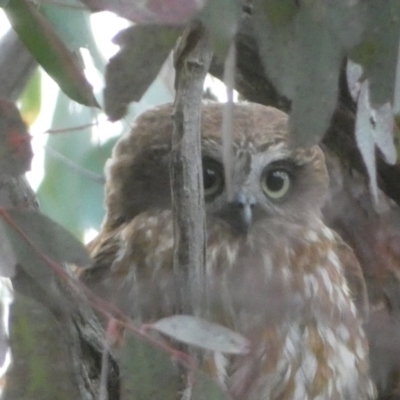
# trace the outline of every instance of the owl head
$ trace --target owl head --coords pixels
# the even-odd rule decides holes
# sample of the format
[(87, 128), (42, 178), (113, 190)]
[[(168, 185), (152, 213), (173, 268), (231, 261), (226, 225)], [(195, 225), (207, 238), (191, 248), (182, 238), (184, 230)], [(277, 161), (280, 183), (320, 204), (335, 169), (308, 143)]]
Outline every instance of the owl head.
[[(231, 227), (233, 231), (242, 234), (260, 221), (288, 220), (301, 223), (312, 215), (319, 215), (326, 196), (328, 185), (328, 177), (323, 154), (318, 145), (307, 148), (291, 148), (288, 143), (287, 126), (288, 119), (286, 114), (274, 108), (252, 103), (234, 104), (232, 137), (233, 143), (234, 168), (232, 172), (233, 196), (228, 197), (224, 176), (222, 136), (223, 104), (208, 102), (203, 105), (201, 135), (204, 191), (207, 219), (217, 219)], [(169, 172), (173, 123), (172, 117), (173, 105), (167, 104), (146, 112), (139, 117), (132, 131), (118, 142), (106, 167), (106, 197), (107, 215), (104, 227), (111, 229), (145, 211), (153, 209), (171, 209), (171, 189)]]

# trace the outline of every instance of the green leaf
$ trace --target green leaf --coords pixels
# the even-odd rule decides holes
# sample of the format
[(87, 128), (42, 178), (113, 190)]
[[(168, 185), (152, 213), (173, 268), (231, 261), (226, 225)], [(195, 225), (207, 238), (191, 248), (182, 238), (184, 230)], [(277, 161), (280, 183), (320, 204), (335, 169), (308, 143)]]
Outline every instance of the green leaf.
[(170, 337), (183, 343), (203, 348), (207, 350), (215, 351), (230, 354), (247, 354), (249, 347), (249, 343), (247, 339), (241, 335), (225, 327), (215, 323), (210, 322), (200, 318), (186, 315), (176, 315), (159, 320), (151, 325), (152, 328)]
[(253, 13), (255, 33), (258, 40), (261, 58), (268, 77), (270, 78), (280, 93), (290, 99), (294, 97), (297, 80), (297, 51), (295, 39), (295, 31), (294, 18), (298, 12), (298, 8), (292, 0), (256, 0), (253, 5), (254, 9)]
[(176, 400), (183, 389), (184, 384), (179, 366), (171, 360), (171, 357), (153, 345), (139, 339), (131, 334), (127, 333), (125, 343), (122, 348), (118, 349), (116, 353), (119, 360), (121, 385), (121, 400), (127, 400), (131, 399), (140, 400)]
[(42, 96), (41, 98), (42, 93), (41, 86), (42, 81), (41, 76), (41, 72), (38, 68), (34, 74), (29, 81), (22, 94), (19, 100), (21, 104), (20, 109), (21, 114), (24, 121), (30, 127), (35, 121), (40, 113)]
[(242, 2), (239, 0), (214, 0), (208, 2), (200, 14), (201, 19), (209, 32), (214, 51), (220, 58), (224, 59), (226, 56), (231, 43), (238, 29), (239, 21), (242, 15)]
[(154, 24), (183, 25), (191, 19), (205, 4), (207, 0), (152, 0), (130, 1), (100, 0), (80, 0), (85, 4), (93, 11), (99, 11), (108, 10), (124, 18), (126, 18), (138, 24)]
[(9, 278), (13, 277), (15, 273), (15, 269), (17, 262), (17, 258), (14, 249), (9, 240), (7, 234), (7, 230), (5, 226), (0, 223), (0, 276)]
[(400, 2), (396, 0), (379, 1), (369, 0), (365, 2), (368, 12), (368, 19), (365, 37), (362, 43), (351, 52), (350, 57), (356, 62), (362, 65), (364, 70), (364, 76), (369, 79), (370, 87), (371, 104), (374, 106), (379, 106), (394, 100), (394, 93), (397, 63), (399, 51), (400, 27)]
[(25, 0), (12, 0), (4, 9), (6, 14), (19, 37), (39, 63), (53, 79), (57, 82), (60, 87), (66, 94), (79, 103), (94, 107), (99, 107), (93, 93), (91, 85), (87, 81), (83, 72), (83, 68), (78, 57), (73, 53), (69, 51), (64, 43), (58, 36), (48, 21), (39, 12), (32, 2)]
[(289, 122), (289, 129), (292, 144), (306, 146), (318, 143), (330, 125), (331, 118), (336, 106), (338, 92), (340, 68), (344, 54), (344, 50), (336, 39), (326, 27), (313, 19), (310, 12), (303, 10), (298, 16), (296, 34), (296, 62), (298, 70), (295, 91), (292, 100), (292, 105)]
[(228, 400), (231, 398), (227, 393), (217, 382), (207, 375), (203, 373), (197, 373), (194, 379), (194, 384), (192, 389), (192, 393), (191, 400)]
[(82, 47), (87, 48), (91, 40), (90, 11), (84, 8), (79, 0), (63, 0), (62, 3), (41, 2), (38, 9), (46, 18), (50, 23), (62, 41), (67, 45), (69, 50), (73, 52), (78, 50)]
[(254, 5), (254, 20), (255, 32), (259, 43), (261, 58), (267, 74), (277, 88), (280, 93), (292, 100), (292, 106), (289, 123), (289, 127), (292, 144), (305, 146), (317, 143), (328, 128), (337, 100), (339, 74), (342, 60), (346, 52), (347, 45), (344, 39), (344, 34), (336, 31), (336, 29), (345, 30), (353, 43), (357, 43), (361, 38), (363, 30), (362, 16), (356, 22), (356, 28), (352, 27), (346, 29), (347, 13), (356, 14), (353, 6), (348, 1), (342, 0), (334, 2), (301, 2), (299, 6), (293, 0), (255, 0)]
[(114, 121), (120, 119), (126, 114), (129, 103), (133, 101), (139, 101), (143, 95), (157, 76), (162, 66), (173, 47), (182, 30), (181, 28), (176, 28), (168, 26), (161, 26), (152, 25), (148, 26), (133, 26), (119, 33), (115, 39), (115, 43), (121, 46), (120, 50), (110, 61), (107, 67), (106, 76), (106, 86), (104, 90), (104, 94), (105, 110), (110, 119)]
[[(46, 145), (47, 151), (45, 157), (45, 169), (46, 173), (37, 193), (42, 210), (53, 219), (81, 238), (85, 229), (92, 228), (99, 229), (104, 214), (103, 203), (103, 166), (111, 151), (109, 144), (108, 149), (93, 144), (91, 138), (92, 134), (90, 126), (85, 128), (57, 134), (52, 134), (49, 138)], [(85, 126), (92, 123), (93, 119), (96, 115), (90, 109), (83, 107), (77, 107), (61, 92), (57, 101), (52, 124), (53, 129), (64, 129)], [(96, 159), (96, 163), (92, 166), (90, 160)], [(89, 210), (89, 214), (85, 214)]]
[(21, 296), (15, 292), (10, 319), (10, 341), (9, 345), (12, 349), (13, 357), (13, 362), (22, 363), (17, 366), (18, 374), (14, 368), (7, 369), (7, 384), (3, 389), (2, 396), (6, 399), (31, 400), (48, 400), (52, 399), (63, 400), (79, 399), (79, 390), (76, 384), (76, 379), (71, 372), (74, 364), (69, 343), (64, 339), (68, 336), (63, 334), (65, 327), (59, 320), (59, 314), (57, 319), (52, 312), (29, 297)]
[[(27, 276), (34, 280), (29, 286), (24, 285), (25, 280), (18, 279), (14, 286), (20, 293), (27, 293), (31, 296), (46, 299), (50, 307), (59, 307), (66, 308), (65, 299), (60, 299), (59, 292), (56, 282), (57, 273), (64, 275), (61, 269), (56, 272), (55, 266), (52, 267), (51, 262), (60, 263), (66, 262), (81, 265), (86, 265), (90, 264), (90, 259), (83, 245), (68, 232), (45, 216), (35, 211), (15, 209), (6, 210), (8, 218), (0, 218), (0, 230), (4, 231), (13, 250), (18, 265)], [(16, 276), (22, 277), (21, 270)], [(11, 219), (11, 224), (8, 219)]]
[[(61, 263), (65, 262), (83, 266), (90, 264), (91, 260), (83, 244), (79, 241), (69, 232), (64, 228), (56, 223), (46, 216), (36, 211), (19, 209), (8, 209), (6, 212), (15, 226), (19, 228), (40, 253), (48, 257), (53, 261), (57, 263)], [(16, 252), (17, 259), (23, 256), (20, 252)], [(8, 225), (7, 230), (10, 233), (10, 228), (15, 230), (13, 226)], [(18, 242), (27, 240), (19, 236)], [(10, 243), (15, 244), (12, 239)]]

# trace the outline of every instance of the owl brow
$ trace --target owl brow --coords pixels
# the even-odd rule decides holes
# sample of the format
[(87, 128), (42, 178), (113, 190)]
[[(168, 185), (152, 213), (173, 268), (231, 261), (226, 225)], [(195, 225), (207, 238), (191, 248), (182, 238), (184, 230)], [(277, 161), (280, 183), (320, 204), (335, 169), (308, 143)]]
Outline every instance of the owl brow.
[(268, 169), (272, 167), (280, 167), (285, 169), (289, 171), (290, 173), (295, 174), (300, 170), (302, 169), (303, 165), (297, 163), (292, 159), (284, 158), (280, 158), (282, 159), (277, 159), (271, 162), (267, 167)]
[(274, 138), (276, 139), (266, 142), (262, 143), (261, 145), (257, 146), (257, 151), (263, 152), (268, 150), (272, 147), (282, 143), (285, 143), (285, 140), (282, 138)]

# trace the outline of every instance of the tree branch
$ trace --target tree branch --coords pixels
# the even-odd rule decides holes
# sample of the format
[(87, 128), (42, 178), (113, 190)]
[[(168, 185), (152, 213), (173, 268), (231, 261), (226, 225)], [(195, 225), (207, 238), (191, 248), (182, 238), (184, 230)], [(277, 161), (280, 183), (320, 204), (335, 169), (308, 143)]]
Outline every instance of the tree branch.
[[(181, 291), (182, 313), (199, 315), (199, 306), (204, 305), (205, 295), (205, 217), (202, 179), (203, 181), (200, 135), (201, 111), (204, 80), (210, 65), (212, 53), (209, 41), (206, 32), (199, 22), (195, 22), (187, 28), (182, 37), (175, 56), (176, 76), (176, 96), (174, 110), (174, 129), (172, 141), (171, 173), (175, 246), (174, 259), (174, 269)], [(184, 289), (189, 281), (189, 293)]]

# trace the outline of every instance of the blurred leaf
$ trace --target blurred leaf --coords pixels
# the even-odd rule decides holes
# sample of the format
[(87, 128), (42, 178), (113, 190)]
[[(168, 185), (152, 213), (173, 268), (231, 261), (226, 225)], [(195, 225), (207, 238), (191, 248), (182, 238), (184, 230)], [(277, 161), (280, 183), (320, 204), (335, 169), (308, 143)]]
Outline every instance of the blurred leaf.
[(127, 333), (125, 343), (122, 348), (116, 351), (119, 361), (121, 385), (121, 400), (146, 400), (150, 399), (155, 400), (176, 400), (179, 393), (183, 392), (183, 379), (181, 375), (182, 372), (176, 363), (172, 361), (170, 356), (153, 345), (139, 339), (131, 334)]
[(296, 38), (297, 50), (296, 64), (298, 69), (296, 86), (294, 95), (292, 99), (292, 105), (289, 122), (289, 130), (291, 137), (291, 141), (294, 146), (300, 145), (305, 146), (318, 143), (329, 127), (332, 115), (336, 107), (340, 69), (343, 56), (343, 49), (324, 24), (312, 19), (311, 14), (305, 10), (298, 15)]
[(377, 205), (379, 200), (376, 173), (375, 150), (375, 145), (379, 148), (386, 159), (386, 161), (392, 164), (396, 162), (396, 149), (394, 145), (393, 138), (394, 120), (391, 105), (387, 103), (376, 110), (371, 106), (369, 96), (369, 81), (364, 81), (361, 85), (357, 106), (358, 110), (357, 114), (355, 130), (357, 145), (361, 153), (369, 175), (371, 190)]
[(3, 389), (2, 397), (6, 399), (31, 400), (64, 400), (79, 399), (79, 392), (74, 374), (71, 372), (74, 364), (71, 355), (70, 344), (63, 333), (65, 326), (47, 307), (39, 304), (30, 297), (21, 296), (17, 293), (15, 297), (10, 315), (10, 345), (12, 349), (13, 364), (7, 369), (5, 378), (7, 383)]
[[(42, 210), (53, 219), (82, 239), (84, 229), (93, 228), (99, 229), (104, 212), (102, 203), (103, 195), (103, 167), (105, 160), (109, 155), (99, 154), (97, 168), (86, 164), (88, 174), (82, 165), (89, 152), (95, 152), (100, 148), (92, 143), (90, 126), (75, 131), (53, 134), (49, 138), (46, 146), (47, 150), (45, 157), (45, 168), (46, 174), (38, 190), (38, 195)], [(85, 126), (91, 123), (95, 115), (90, 109), (73, 104), (64, 94), (60, 93), (54, 113), (52, 126), (54, 129)], [(97, 221), (93, 221), (93, 213), (97, 214)], [(90, 208), (89, 216), (84, 214)], [(91, 222), (87, 223), (90, 217)]]
[(63, 0), (59, 3), (41, 2), (38, 9), (46, 18), (51, 24), (60, 38), (68, 47), (71, 52), (77, 51), (82, 47), (87, 48), (92, 36), (90, 22), (90, 11), (84, 7), (79, 0)]
[(293, 0), (255, 0), (253, 5), (254, 9), (254, 23), (255, 33), (259, 43), (260, 53), (263, 64), (268, 76), (274, 83), (279, 91), (285, 96), (291, 99), (294, 97), (295, 89), (297, 81), (297, 50), (295, 40), (295, 33), (294, 18), (299, 11), (298, 8)]
[(186, 315), (176, 315), (159, 320), (151, 325), (152, 328), (183, 343), (200, 347), (208, 350), (231, 354), (247, 354), (249, 347), (249, 343), (247, 339), (241, 335), (225, 327), (215, 323), (210, 322), (200, 318)]
[(368, 17), (368, 11), (364, 0), (337, 0), (333, 1), (316, 1), (312, 10), (312, 11), (316, 19), (327, 24), (327, 27), (334, 37), (338, 39), (342, 47), (348, 50), (359, 44), (363, 38)]
[[(62, 307), (66, 306), (65, 299), (59, 297), (59, 290), (56, 283), (56, 272), (44, 257), (48, 257), (52, 262), (59, 263), (65, 262), (74, 263), (81, 265), (88, 265), (90, 261), (89, 257), (83, 245), (79, 242), (68, 232), (43, 215), (35, 211), (18, 209), (12, 210), (6, 210), (7, 216), (0, 217), (0, 224), (5, 232), (16, 256), (17, 262), (22, 271), (33, 280), (29, 287), (17, 284), (13, 286), (19, 291), (26, 292), (26, 288), (34, 294), (41, 298), (45, 298), (51, 308)], [(10, 225), (9, 219), (12, 221)], [(22, 233), (18, 232), (18, 228)]]
[[(82, 202), (81, 219), (81, 223), (83, 226), (99, 228), (105, 212), (103, 204), (104, 190), (104, 183), (100, 185), (96, 182), (92, 182), (89, 184), (85, 185), (85, 198)], [(81, 166), (89, 171), (95, 171), (99, 176), (103, 177), (104, 164), (111, 154), (112, 150), (116, 143), (119, 137), (115, 137), (110, 139), (105, 143), (101, 145), (97, 145), (90, 147), (82, 157), (81, 162)], [(84, 200), (88, 198), (88, 202)]]
[(7, 231), (4, 226), (0, 222), (0, 276), (3, 277), (12, 278), (15, 273), (15, 269), (17, 262), (17, 258), (15, 254), (14, 250), (7, 236)]
[(229, 400), (230, 396), (225, 392), (217, 382), (210, 377), (205, 374), (200, 372), (195, 375), (194, 379), (195, 381), (192, 389), (192, 393), (191, 400)]
[(132, 21), (139, 24), (156, 24), (183, 25), (199, 11), (206, 4), (206, 0), (146, 0), (134, 2), (124, 2), (112, 0), (82, 0), (83, 3), (93, 11), (101, 11), (106, 10), (111, 11), (124, 18), (130, 19)]
[(60, 37), (72, 52), (77, 51), (81, 48), (88, 48), (96, 67), (103, 75), (106, 62), (103, 55), (99, 50), (93, 35), (90, 20), (90, 11), (84, 8), (81, 1), (77, 0), (64, 0), (61, 2), (54, 2), (54, 3), (43, 1), (40, 4), (39, 10), (49, 21)]
[(239, 0), (214, 0), (210, 2), (209, 0), (199, 16), (209, 32), (214, 51), (221, 59), (225, 58), (231, 43), (238, 29), (239, 21), (242, 15), (242, 2)]
[(22, 117), (25, 123), (30, 126), (35, 122), (40, 112), (41, 106), (41, 97), (42, 93), (41, 88), (42, 79), (41, 78), (41, 71), (37, 68), (35, 72), (29, 81), (22, 94), (19, 100), (21, 104), (20, 109)]
[[(18, 227), (40, 252), (48, 257), (56, 263), (61, 263), (65, 262), (84, 266), (90, 264), (90, 258), (83, 244), (79, 241), (69, 232), (46, 216), (36, 211), (19, 209), (8, 209), (6, 212), (16, 227)], [(26, 240), (20, 236), (18, 242)], [(17, 259), (22, 255), (16, 251)], [(11, 240), (12, 245), (16, 244)], [(10, 228), (6, 229), (9, 233)]]
[(354, 44), (359, 42), (362, 37), (365, 16), (359, 3), (340, 0), (333, 2), (303, 2), (298, 5), (293, 0), (255, 0), (254, 5), (254, 14), (255, 31), (259, 42), (261, 58), (268, 75), (281, 93), (292, 100), (289, 128), (293, 145), (310, 145), (318, 142), (328, 127), (337, 102), (338, 81), (342, 59), (350, 42)]
[(4, 10), (11, 24), (24, 44), (49, 75), (57, 82), (60, 87), (66, 94), (79, 103), (95, 107), (99, 107), (93, 93), (92, 88), (85, 78), (82, 67), (77, 56), (69, 51), (66, 46), (60, 39), (49, 22), (39, 12), (34, 4), (27, 0), (14, 0), (8, 3)]
[(110, 61), (107, 67), (106, 76), (106, 86), (104, 90), (105, 113), (114, 121), (120, 119), (126, 114), (129, 103), (133, 101), (139, 101), (150, 85), (155, 79), (181, 32), (181, 29), (172, 27), (151, 25), (152, 26), (134, 26), (120, 32), (113, 41), (122, 47), (120, 50)]
[(14, 177), (21, 175), (30, 169), (33, 154), (30, 140), (31, 138), (22, 119), (18, 109), (13, 102), (4, 99), (0, 99), (0, 169), (2, 173)]
[(370, 88), (371, 104), (374, 106), (380, 106), (388, 102), (393, 102), (394, 98), (394, 93), (397, 63), (399, 50), (400, 28), (400, 2), (396, 0), (378, 1), (372, 0), (365, 1), (368, 12), (368, 21), (366, 25), (366, 33), (363, 42), (351, 52), (350, 57), (356, 62), (363, 66), (365, 77), (369, 78)]

